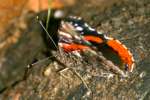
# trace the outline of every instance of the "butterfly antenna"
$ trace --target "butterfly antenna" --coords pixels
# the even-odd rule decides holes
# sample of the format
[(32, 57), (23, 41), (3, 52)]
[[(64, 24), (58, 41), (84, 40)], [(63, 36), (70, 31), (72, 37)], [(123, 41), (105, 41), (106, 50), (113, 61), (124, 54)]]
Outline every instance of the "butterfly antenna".
[(57, 49), (58, 49), (61, 56), (62, 58), (63, 56), (60, 50), (56, 44), (53, 39), (50, 35), (49, 32), (48, 32), (43, 24), (43, 23), (39, 18), (38, 16), (36, 17), (39, 23), (42, 27), (46, 33), (49, 38)]

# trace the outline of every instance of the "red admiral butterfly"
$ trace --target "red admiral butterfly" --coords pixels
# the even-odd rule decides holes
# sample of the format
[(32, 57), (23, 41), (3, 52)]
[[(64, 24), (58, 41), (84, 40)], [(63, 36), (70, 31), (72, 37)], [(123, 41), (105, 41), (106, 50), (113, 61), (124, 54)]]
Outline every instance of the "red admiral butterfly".
[[(134, 67), (134, 59), (131, 53), (124, 44), (123, 45), (120, 41), (113, 38), (109, 37), (102, 33), (97, 31), (89, 26), (87, 23), (82, 20), (82, 18), (78, 17), (71, 16), (69, 17), (64, 19), (61, 23), (60, 27), (58, 31), (59, 35), (59, 41), (58, 45), (66, 52), (70, 52), (78, 50), (79, 51), (83, 51), (81, 50), (96, 48), (101, 51), (102, 51), (103, 53), (104, 49), (100, 49), (106, 47), (110, 50), (116, 53), (116, 55), (118, 55), (125, 67), (124, 68), (130, 72), (132, 72)], [(105, 54), (109, 53), (110, 52), (105, 52)]]

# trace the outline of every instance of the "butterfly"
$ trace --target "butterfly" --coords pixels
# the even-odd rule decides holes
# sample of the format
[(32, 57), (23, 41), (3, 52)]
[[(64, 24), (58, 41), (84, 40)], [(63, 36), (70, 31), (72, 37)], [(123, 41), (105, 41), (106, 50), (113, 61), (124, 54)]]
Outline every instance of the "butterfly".
[[(113, 59), (115, 63), (120, 62), (124, 65), (123, 66), (123, 70), (124, 69), (127, 71), (132, 72), (135, 66), (134, 59), (132, 54), (124, 44), (123, 44), (118, 40), (111, 37), (109, 37), (105, 34), (101, 32), (97, 31), (86, 23), (81, 17), (70, 16), (68, 17), (63, 19), (61, 22), (60, 28), (58, 30), (58, 35), (59, 39), (58, 46), (62, 48), (65, 52), (81, 51), (86, 50), (90, 50), (88, 49), (95, 50), (96, 52), (100, 51), (104, 53), (103, 54), (108, 56), (108, 58), (112, 58), (112, 61)], [(112, 54), (114, 54), (109, 57), (109, 53)], [(113, 56), (118, 56), (119, 59), (118, 59)], [(120, 58), (120, 61), (119, 60)], [(116, 60), (118, 61), (115, 61)]]

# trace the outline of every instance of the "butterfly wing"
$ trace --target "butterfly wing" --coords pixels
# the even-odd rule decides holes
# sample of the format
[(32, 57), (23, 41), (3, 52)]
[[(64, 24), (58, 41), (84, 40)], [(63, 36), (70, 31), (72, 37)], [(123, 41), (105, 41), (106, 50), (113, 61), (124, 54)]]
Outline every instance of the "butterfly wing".
[[(134, 61), (133, 57), (131, 53), (127, 48), (125, 45), (124, 45), (119, 41), (113, 38), (109, 37), (108, 37), (100, 32), (99, 32), (92, 28), (79, 17), (72, 17), (74, 16), (67, 18), (62, 21), (60, 30), (59, 31), (60, 39), (59, 43), (60, 45), (64, 50), (65, 51), (69, 52), (77, 50), (90, 49), (96, 48), (96, 50), (100, 50), (103, 54), (109, 56), (106, 58), (108, 58), (114, 62), (115, 64), (120, 65), (125, 65), (124, 69), (126, 69), (131, 72), (133, 71), (134, 65)], [(113, 59), (110, 59), (111, 58)]]

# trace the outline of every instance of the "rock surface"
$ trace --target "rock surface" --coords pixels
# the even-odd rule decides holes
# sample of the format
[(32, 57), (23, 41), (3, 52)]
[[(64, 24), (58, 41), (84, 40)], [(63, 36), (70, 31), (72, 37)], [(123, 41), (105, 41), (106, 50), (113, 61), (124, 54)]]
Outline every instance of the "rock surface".
[[(66, 56), (65, 53), (63, 57), (57, 52), (53, 53), (58, 56), (54, 59), (47, 59), (43, 61), (33, 64), (26, 74), (26, 78), (23, 78), (28, 64), (31, 64), (34, 59), (41, 59), (45, 58), (45, 52), (47, 49), (41, 37), (42, 29), (35, 19), (36, 14), (27, 13), (21, 17), (19, 21), (16, 25), (12, 30), (13, 34), (5, 41), (0, 43), (0, 52), (0, 71), (1, 69), (0, 78), (0, 99), (6, 99), (13, 98), (14, 100), (23, 99), (35, 100), (40, 99), (48, 100), (50, 99), (54, 100), (65, 99), (69, 100), (76, 99), (74, 100), (83, 99), (90, 99), (97, 100), (101, 98), (103, 100), (108, 99), (112, 100), (121, 99), (125, 100), (128, 99), (134, 100), (141, 99), (141, 100), (150, 98), (149, 93), (149, 83), (149, 76), (148, 72), (150, 69), (150, 61), (149, 57), (150, 53), (150, 32), (150, 0), (125, 0), (121, 1), (117, 0), (111, 0), (111, 2), (107, 0), (87, 0), (85, 3), (85, 0), (79, 0), (76, 5), (68, 9), (66, 7), (65, 11), (67, 15), (74, 15), (83, 17), (89, 24), (98, 30), (105, 32), (123, 42), (130, 50), (133, 54), (136, 62), (136, 68), (132, 74), (127, 78), (123, 78), (113, 72), (107, 70), (99, 63), (94, 63), (95, 59), (85, 61), (70, 55)], [(69, 66), (69, 69), (64, 71), (60, 73), (58, 71), (63, 68)], [(92, 93), (88, 92), (92, 90)]]

